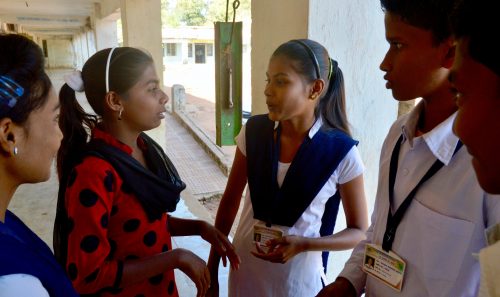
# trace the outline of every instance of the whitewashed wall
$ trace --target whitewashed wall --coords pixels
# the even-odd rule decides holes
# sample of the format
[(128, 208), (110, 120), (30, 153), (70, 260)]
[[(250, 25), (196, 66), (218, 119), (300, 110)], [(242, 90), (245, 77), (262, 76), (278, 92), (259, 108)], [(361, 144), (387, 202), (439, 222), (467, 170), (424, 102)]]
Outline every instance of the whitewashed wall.
[(73, 65), (73, 51), (70, 38), (58, 38), (56, 39), (48, 39), (47, 42), (48, 57), (47, 58), (47, 66), (50, 68), (71, 68)]
[[(369, 207), (370, 216), (373, 208), (377, 185), (380, 148), (390, 126), (397, 117), (397, 103), (392, 97), (391, 93), (386, 89), (383, 74), (379, 67), (388, 47), (385, 37), (383, 15), (379, 1), (353, 0), (316, 0), (310, 1), (309, 16), (309, 37), (325, 45), (333, 58), (337, 60), (344, 74), (346, 88), (347, 110), (354, 137), (360, 141), (359, 148), (366, 166), (365, 177), (365, 186)], [(350, 252), (332, 253), (329, 266), (331, 270), (329, 277), (333, 278), (343, 268), (343, 264), (350, 254)], [(345, 218), (339, 214), (338, 224), (343, 223), (338, 230), (345, 226)]]

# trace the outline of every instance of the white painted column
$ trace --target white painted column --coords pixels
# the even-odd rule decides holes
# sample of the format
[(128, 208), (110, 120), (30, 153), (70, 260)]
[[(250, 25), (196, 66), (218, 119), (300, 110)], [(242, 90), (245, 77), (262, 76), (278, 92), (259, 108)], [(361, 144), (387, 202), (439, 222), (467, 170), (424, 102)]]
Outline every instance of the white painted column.
[[(95, 42), (97, 51), (107, 48), (110, 48), (118, 46), (117, 26), (116, 21), (121, 16), (117, 12), (102, 18), (95, 18)], [(96, 16), (101, 16), (100, 11), (97, 11), (96, 12)], [(96, 5), (96, 10), (98, 9), (100, 10), (100, 5)]]
[(267, 107), (265, 103), (264, 90), (267, 67), (270, 56), (279, 45), (291, 39), (303, 38), (307, 38), (309, 1), (307, 0), (296, 0), (292, 1), (288, 0), (252, 0), (251, 11), (252, 15), (251, 36), (251, 60), (252, 110), (252, 114), (256, 114), (267, 113)]
[(123, 30), (123, 40), (124, 46), (128, 46), (137, 47), (145, 49), (152, 55), (155, 65), (157, 73), (163, 86), (163, 70), (162, 49), (161, 45), (162, 41), (161, 28), (161, 5), (160, 0), (121, 0), (121, 15)]
[[(385, 39), (383, 16), (379, 1), (353, 0), (299, 0), (295, 1), (279, 0), (253, 0), (252, 5), (252, 114), (267, 113), (263, 92), (265, 74), (269, 57), (279, 44), (294, 38), (309, 38), (319, 42), (327, 48), (332, 58), (337, 60), (344, 75), (346, 89), (347, 111), (354, 138), (360, 141), (359, 148), (366, 167), (365, 176), (365, 188), (368, 201), (370, 215), (373, 208), (377, 184), (380, 149), (390, 126), (397, 117), (398, 105), (389, 91), (385, 89), (385, 83), (379, 67), (388, 46)], [(330, 253), (328, 280), (332, 281), (339, 274), (351, 251)], [(345, 228), (345, 217), (341, 208), (337, 221), (336, 232)]]

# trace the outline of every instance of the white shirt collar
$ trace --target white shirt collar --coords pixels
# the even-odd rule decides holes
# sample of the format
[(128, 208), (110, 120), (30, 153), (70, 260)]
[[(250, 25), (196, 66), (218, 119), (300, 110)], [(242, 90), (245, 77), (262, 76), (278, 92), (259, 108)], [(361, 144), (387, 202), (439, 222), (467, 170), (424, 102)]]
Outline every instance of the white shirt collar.
[[(457, 114), (456, 112), (430, 131), (421, 136), (434, 156), (446, 165), (448, 165), (453, 156), (458, 140), (458, 138), (452, 131), (453, 122)], [(403, 122), (401, 127), (404, 140), (408, 140), (411, 148), (413, 146), (413, 141), (415, 137), (415, 133), (419, 117), (423, 109), (423, 102), (420, 102), (409, 114), (407, 120)]]
[(311, 140), (314, 136), (319, 130), (322, 126), (323, 122), (321, 117), (318, 117), (313, 125), (309, 131), (308, 135)]
[[(322, 126), (322, 121), (321, 117), (318, 117), (313, 125), (310, 129), (308, 135), (311, 140), (314, 136), (319, 130)], [(279, 121), (275, 121), (274, 128), (276, 130), (279, 125)]]

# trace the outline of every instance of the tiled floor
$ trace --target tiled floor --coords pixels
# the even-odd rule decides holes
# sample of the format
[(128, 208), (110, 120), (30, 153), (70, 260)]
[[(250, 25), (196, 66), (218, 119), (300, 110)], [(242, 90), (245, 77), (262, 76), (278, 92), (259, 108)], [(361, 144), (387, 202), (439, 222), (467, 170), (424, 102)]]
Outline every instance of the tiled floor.
[(213, 161), (184, 128), (170, 115), (165, 118), (166, 140), (165, 151), (176, 167), (181, 177), (187, 185), (193, 195), (198, 196), (206, 193), (223, 192), (227, 181), (227, 177), (223, 175), (221, 171), (214, 161)]

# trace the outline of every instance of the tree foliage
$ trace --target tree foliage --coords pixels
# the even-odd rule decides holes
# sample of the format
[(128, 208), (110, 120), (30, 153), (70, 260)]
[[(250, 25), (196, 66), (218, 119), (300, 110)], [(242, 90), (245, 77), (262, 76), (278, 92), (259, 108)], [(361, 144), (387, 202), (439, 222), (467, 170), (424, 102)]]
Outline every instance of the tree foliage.
[[(210, 0), (208, 14), (207, 18), (209, 22), (224, 22), (226, 17), (226, 8), (227, 0)], [(251, 10), (250, 0), (239, 0), (240, 4), (236, 11), (236, 21), (241, 21), (245, 19), (250, 18)], [(234, 0), (229, 0), (228, 11), (228, 22), (231, 22), (233, 17), (233, 4)]]
[[(165, 27), (177, 27), (181, 25), (190, 26), (201, 26), (205, 25), (209, 26), (217, 21), (225, 21), (226, 15), (226, 8), (227, 0), (161, 0), (162, 25)], [(240, 5), (236, 12), (236, 21), (240, 21), (245, 19), (250, 18), (251, 8), (250, 0), (240, 0)], [(233, 17), (233, 9), (232, 7), (234, 0), (229, 0), (229, 4), (228, 21), (231, 22)]]

